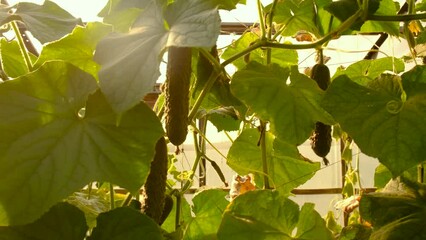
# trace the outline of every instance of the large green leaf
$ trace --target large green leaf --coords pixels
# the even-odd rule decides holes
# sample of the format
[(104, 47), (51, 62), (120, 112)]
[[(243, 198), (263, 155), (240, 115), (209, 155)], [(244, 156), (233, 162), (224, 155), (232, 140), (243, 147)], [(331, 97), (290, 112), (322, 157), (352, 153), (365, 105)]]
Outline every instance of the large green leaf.
[[(244, 50), (248, 48), (252, 43), (259, 40), (259, 36), (251, 32), (247, 32), (242, 35), (239, 39), (232, 43), (224, 52), (220, 57), (226, 60), (233, 56), (235, 54), (239, 53)], [(298, 65), (298, 55), (295, 50), (281, 49), (271, 49), (271, 61), (283, 67), (287, 67), (291, 65)], [(245, 67), (248, 61), (254, 61), (265, 64), (267, 63), (266, 53), (261, 49), (257, 49), (249, 53), (244, 58), (240, 58), (232, 62), (239, 70)]]
[(353, 81), (361, 85), (367, 85), (371, 81), (375, 79), (380, 76), (383, 72), (387, 71), (391, 71), (397, 73), (403, 72), (405, 68), (404, 62), (400, 59), (395, 58), (391, 57), (386, 57), (378, 59), (370, 60), (362, 60), (350, 65), (345, 69), (337, 72), (333, 77), (334, 78), (341, 75), (346, 75)]
[[(399, 22), (385, 21), (367, 21), (362, 25), (361, 30), (361, 32), (385, 32), (390, 34), (391, 35), (395, 36), (399, 36), (400, 29), (399, 28)], [(396, 5), (395, 5), (394, 1), (390, 0), (380, 0), (379, 3), (379, 7), (374, 14), (377, 15), (396, 15), (397, 13)], [(373, 3), (376, 1), (372, 1)]]
[(159, 240), (164, 239), (162, 235), (160, 227), (149, 217), (143, 214), (139, 211), (137, 211), (128, 207), (121, 207), (99, 215), (97, 221), (97, 227), (93, 229), (92, 235), (87, 240), (111, 240), (142, 239)]
[(55, 3), (51, 1), (45, 1), (42, 5), (38, 5), (33, 3), (23, 2), (17, 4), (13, 7), (16, 7), (16, 11), (14, 14), (21, 18), (21, 20), (25, 23), (26, 27), (32, 34), (36, 39), (43, 43), (56, 40), (62, 37), (71, 32), (76, 25), (81, 23), (81, 19), (78, 19), (74, 17), (69, 13), (60, 7)]
[(210, 47), (214, 45), (219, 34), (220, 28), (220, 21), (217, 9), (207, 2), (191, 0), (178, 0), (166, 8), (165, 12), (155, 0), (146, 7), (128, 34), (113, 34), (103, 39), (97, 46), (95, 58), (102, 66), (99, 75), (101, 88), (116, 112), (123, 112), (137, 104), (144, 95), (151, 91), (160, 74), (159, 70), (162, 54), (166, 46), (193, 47)]
[(347, 131), (364, 153), (377, 158), (396, 176), (415, 165), (422, 162), (426, 153), (426, 127), (424, 123), (426, 100), (426, 67), (419, 66), (402, 75), (402, 83), (406, 96), (402, 95), (401, 80), (398, 76), (386, 75), (372, 81), (366, 86), (359, 85), (344, 75), (337, 77), (330, 86), (324, 99), (323, 105), (336, 119), (344, 130)]
[[(128, 32), (131, 27), (144, 8), (150, 3), (156, 0), (109, 0), (105, 6), (98, 14), (98, 16), (103, 18), (103, 22), (107, 23), (112, 25), (115, 32), (124, 32), (122, 33)], [(163, 2), (166, 0), (160, 0)]]
[(292, 240), (290, 239), (311, 240), (325, 240), (332, 239), (331, 232), (325, 227), (325, 222), (317, 212), (313, 208), (313, 204), (309, 203), (305, 204), (299, 213), (299, 206), (288, 198), (283, 197), (276, 192), (267, 190), (257, 190), (248, 192), (234, 199), (225, 211), (223, 217), (218, 233), (218, 239), (233, 239), (235, 240), (244, 239)]
[[(304, 159), (300, 154), (295, 146), (274, 138), (273, 134), (266, 133), (266, 146), (268, 169), (269, 176), (272, 186), (277, 188), (283, 194), (289, 194), (291, 190), (309, 180), (320, 167), (319, 163), (312, 163)], [(240, 175), (245, 175), (251, 173), (255, 174), (255, 178), (256, 182), (262, 184), (263, 174), (262, 155), (260, 147), (258, 145), (260, 134), (257, 129), (248, 129), (243, 131), (233, 143), (227, 155), (227, 164)]]
[(313, 0), (288, 0), (286, 1), (279, 1), (276, 5), (276, 9), (274, 13), (274, 21), (278, 26), (279, 28), (283, 28), (282, 35), (287, 36), (294, 36), (297, 32), (302, 30), (310, 32), (317, 35), (319, 30), (316, 27), (315, 17), (316, 15), (316, 11)]
[(193, 240), (200, 239), (198, 240), (216, 239), (216, 234), (222, 219), (222, 214), (226, 207), (229, 203), (226, 199), (227, 192), (223, 191), (223, 189), (208, 189), (210, 190), (205, 190), (196, 194), (193, 199), (193, 207), (192, 209), (195, 216), (189, 221), (188, 226), (184, 232), (184, 240)]
[(237, 4), (246, 4), (246, 0), (210, 0), (215, 4), (217, 4), (220, 9), (231, 10), (235, 9)]
[(99, 40), (107, 34), (111, 32), (111, 27), (98, 22), (92, 22), (94, 23), (89, 23), (84, 27), (79, 26), (74, 29), (72, 33), (57, 41), (49, 43), (44, 46), (40, 55), (35, 65), (37, 68), (47, 61), (58, 60), (62, 60), (70, 63), (84, 71), (90, 73), (93, 77), (97, 78), (100, 67), (93, 59), (94, 51)]
[(406, 180), (401, 181), (399, 178), (388, 183), (382, 192), (364, 194), (360, 203), (360, 210), (362, 218), (371, 223), (374, 230), (370, 239), (376, 239), (380, 240), (391, 239), (413, 239), (418, 240), (426, 238), (426, 232), (424, 225), (426, 218), (426, 197), (425, 195), (426, 185), (417, 183)]
[(26, 74), (29, 70), (26, 64), (23, 56), (20, 49), (18, 42), (14, 40), (8, 41), (3, 37), (0, 41), (0, 51), (2, 68), (8, 77), (14, 78)]
[[(317, 121), (330, 124), (333, 122), (332, 118), (320, 107), (319, 103), (323, 96), (323, 92), (314, 81), (305, 75), (299, 73), (296, 67), (292, 68), (291, 73), (289, 68), (282, 68), (277, 65), (264, 66), (256, 62), (252, 62), (245, 68), (235, 73), (231, 83), (231, 90), (235, 96), (244, 102), (258, 116), (264, 120), (270, 121), (271, 125), (271, 131), (278, 137), (290, 143), (299, 145), (305, 141), (310, 135)], [(290, 83), (287, 83), (289, 77), (290, 75)]]
[[(384, 188), (388, 182), (393, 178), (392, 174), (383, 164), (379, 164), (376, 168), (375, 170), (374, 179), (374, 186), (377, 188)], [(403, 177), (412, 181), (417, 181), (418, 177), (418, 168), (419, 167), (415, 166), (403, 172), (402, 175)]]
[(97, 88), (95, 80), (90, 75), (71, 65), (61, 62), (48, 62), (36, 71), (22, 77), (0, 84), (0, 131), (3, 135), (0, 139), (0, 217), (0, 225), (23, 224), (33, 221), (58, 201), (92, 181), (109, 181), (135, 192), (145, 182), (156, 141), (163, 133), (160, 122), (151, 109), (144, 104), (139, 105), (119, 117), (114, 113), (104, 97), (99, 91), (89, 97)]
[(34, 222), (26, 225), (6, 227), (0, 227), (0, 240), (44, 240), (48, 239), (75, 240), (83, 240), (86, 235), (86, 231), (88, 230), (83, 212), (76, 207), (67, 203), (62, 202), (55, 205), (46, 213)]

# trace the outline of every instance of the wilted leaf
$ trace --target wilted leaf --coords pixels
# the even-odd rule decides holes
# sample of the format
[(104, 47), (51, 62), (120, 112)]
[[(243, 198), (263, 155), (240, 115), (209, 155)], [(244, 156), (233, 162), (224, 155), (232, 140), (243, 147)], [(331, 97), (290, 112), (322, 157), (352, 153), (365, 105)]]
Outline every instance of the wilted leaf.
[(88, 230), (83, 212), (76, 207), (67, 203), (58, 203), (42, 216), (34, 222), (26, 225), (6, 227), (0, 227), (0, 240), (42, 240), (51, 239), (74, 240), (83, 240), (86, 235), (86, 231)]
[[(249, 64), (246, 68), (235, 73), (231, 83), (231, 90), (233, 94), (247, 105), (258, 116), (262, 119), (271, 123), (271, 131), (279, 138), (290, 143), (298, 145), (304, 142), (310, 135), (317, 121), (329, 124), (333, 123), (332, 118), (320, 107), (319, 103), (323, 96), (323, 92), (313, 80), (306, 76), (298, 72), (297, 68), (292, 68), (291, 73), (289, 68), (282, 68), (277, 65), (264, 66), (258, 63), (254, 62)], [(287, 83), (289, 75), (291, 83)]]
[(89, 97), (97, 88), (96, 82), (90, 75), (71, 65), (61, 62), (48, 62), (36, 71), (19, 78), (0, 84), (0, 131), (3, 135), (0, 139), (0, 217), (0, 225), (17, 224), (24, 224), (35, 220), (57, 202), (92, 181), (107, 181), (135, 191), (143, 184), (149, 171), (150, 162), (152, 158), (156, 141), (164, 133), (157, 117), (144, 103), (121, 115), (120, 121), (99, 91)]

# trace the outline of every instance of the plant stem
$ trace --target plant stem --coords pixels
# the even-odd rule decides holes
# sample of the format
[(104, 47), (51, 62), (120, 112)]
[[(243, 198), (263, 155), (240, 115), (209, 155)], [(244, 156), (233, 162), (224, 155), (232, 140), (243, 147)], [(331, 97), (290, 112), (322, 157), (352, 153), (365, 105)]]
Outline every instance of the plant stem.
[(207, 82), (204, 86), (202, 90), (196, 100), (189, 114), (188, 119), (189, 122), (192, 122), (204, 98), (208, 93), (213, 86), (216, 80), (220, 75), (221, 74), (216, 71), (212, 72)]
[(191, 125), (200, 135), (215, 151), (225, 159), (226, 159), (226, 156), (222, 153), (217, 148), (214, 144), (210, 142), (208, 138), (194, 125), (196, 124), (191, 124)]
[(25, 44), (22, 37), (18, 27), (16, 21), (11, 21), (10, 24), (16, 36), (20, 49), (22, 55), (26, 64), (28, 71), (30, 72), (34, 70), (33, 65), (30, 58), (29, 54), (25, 46)]
[(176, 193), (175, 195), (176, 199), (176, 206), (175, 223), (175, 230), (177, 230), (180, 226), (180, 219), (181, 205), (181, 201), (182, 195), (180, 193)]
[(394, 15), (368, 15), (366, 19), (366, 20), (379, 21), (389, 21), (400, 22), (416, 20), (422, 20), (426, 19), (426, 13), (422, 13), (420, 14), (414, 14)]
[(198, 166), (202, 156), (203, 156), (201, 150), (200, 150), (197, 138), (197, 134), (194, 130), (193, 132), (194, 146), (195, 147), (196, 155), (195, 160), (193, 164), (189, 178), (185, 183), (183, 187), (182, 186), (181, 194), (185, 193), (190, 187), (192, 182), (193, 177), (194, 178), (196, 170)]
[(260, 129), (261, 132), (260, 137), (260, 141), (262, 156), (261, 154), (262, 160), (262, 167), (264, 179), (264, 189), (271, 189), (271, 187), (269, 181), (269, 175), (267, 159), (266, 144), (266, 123), (263, 121), (259, 121), (261, 122)]
[(111, 210), (115, 208), (115, 199), (114, 195), (115, 191), (114, 193), (114, 188), (112, 183), (109, 183), (110, 197), (110, 206)]
[(363, 12), (362, 10), (358, 10), (357, 12), (341, 24), (337, 30), (331, 32), (320, 39), (314, 42), (306, 44), (297, 44), (281, 43), (271, 42), (262, 38), (244, 50), (232, 56), (227, 60), (222, 63), (221, 66), (224, 67), (239, 58), (245, 55), (258, 48), (263, 47), (291, 49), (299, 50), (317, 48), (321, 46), (332, 39), (339, 36), (340, 34), (348, 29), (362, 16)]
[(264, 39), (266, 36), (266, 31), (264, 19), (262, 11), (262, 6), (260, 0), (257, 0), (257, 7), (260, 24), (258, 25), (260, 25), (261, 33), (261, 39)]

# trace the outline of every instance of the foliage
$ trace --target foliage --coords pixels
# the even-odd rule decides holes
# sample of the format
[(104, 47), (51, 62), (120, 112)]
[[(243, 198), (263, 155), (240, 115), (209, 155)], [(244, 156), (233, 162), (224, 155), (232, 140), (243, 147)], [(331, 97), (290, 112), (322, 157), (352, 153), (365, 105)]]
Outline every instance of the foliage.
[[(424, 60), (419, 51), (426, 32), (416, 24), (426, 18), (424, 1), (416, 5), (410, 0), (407, 15), (397, 15), (396, 5), (390, 0), (339, 0), (276, 0), (266, 7), (258, 1), (259, 23), (225, 48), (216, 50), (221, 27), (220, 12), (234, 9), (245, 0), (110, 0), (99, 14), (104, 22), (83, 23), (51, 1), (46, 0), (43, 5), (20, 3), (13, 6), (0, 5), (0, 21), (5, 27), (1, 29), (0, 50), (1, 71), (0, 96), (0, 239), (189, 239), (335, 239), (377, 239), (424, 238), (425, 186), (411, 181), (424, 178), (415, 171), (426, 155), (426, 79), (426, 67), (421, 65), (406, 70), (404, 60), (391, 57), (361, 60), (336, 72), (328, 89), (324, 91), (309, 77), (299, 72), (299, 49), (316, 49), (320, 62), (324, 62), (323, 50), (329, 42), (345, 34), (382, 32), (399, 37), (399, 23), (403, 21), (412, 61)], [(192, 84), (189, 119), (196, 155), (192, 168), (179, 171), (169, 161), (169, 172), (181, 185), (180, 189), (167, 180), (167, 193), (174, 203), (163, 210), (158, 224), (140, 211), (139, 193), (150, 174), (156, 176), (151, 167), (156, 142), (164, 136), (163, 117), (164, 98), (160, 96), (155, 108), (151, 110), (141, 99), (151, 92), (159, 77), (164, 54), (169, 47), (192, 47)], [(353, 212), (354, 224), (342, 228), (335, 223), (330, 213), (325, 222), (309, 202), (300, 207), (288, 198), (292, 190), (309, 180), (320, 168), (320, 163), (309, 160), (299, 152), (298, 146), (308, 139), (317, 122), (334, 125), (335, 135), (346, 145), (341, 156), (347, 166), (352, 165), (351, 144), (356, 143), (364, 154), (377, 158), (382, 165), (376, 172), (377, 186), (382, 187), (392, 178), (382, 192), (365, 194), (351, 206), (351, 211), (360, 204), (360, 216)], [(253, 176), (257, 190), (245, 192), (230, 201), (224, 189), (207, 189), (196, 193), (190, 206), (183, 196), (191, 187), (199, 161), (207, 159), (224, 182), (222, 170), (205, 154), (205, 128), (196, 126), (206, 120), (211, 121), (218, 131), (238, 130), (239, 134), (232, 144), (226, 157), (228, 165), (238, 174)], [(28, 51), (17, 24), (23, 24), (43, 46), (37, 57)], [(358, 171), (350, 167), (346, 178), (349, 183), (341, 191), (349, 199), (355, 199), (355, 184), (360, 182)], [(119, 196), (113, 186), (124, 188), (129, 192)], [(235, 73), (226, 68), (231, 64), (236, 67)], [(15, 34), (15, 39), (8, 39), (9, 32)]]

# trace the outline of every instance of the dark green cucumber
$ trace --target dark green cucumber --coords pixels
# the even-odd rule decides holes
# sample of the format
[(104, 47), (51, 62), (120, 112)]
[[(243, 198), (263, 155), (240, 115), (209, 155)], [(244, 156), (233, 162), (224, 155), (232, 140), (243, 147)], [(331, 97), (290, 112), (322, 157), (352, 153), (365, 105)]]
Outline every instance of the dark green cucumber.
[[(312, 134), (310, 138), (311, 142), (311, 146), (316, 155), (323, 158), (323, 161), (326, 166), (330, 163), (326, 158), (326, 156), (329, 152), (331, 147), (332, 139), (331, 130), (331, 126), (324, 124), (320, 122), (316, 122), (315, 129)], [(329, 69), (326, 65), (318, 63), (312, 69), (311, 74), (311, 78), (316, 81), (318, 85), (322, 90), (326, 90), (330, 83), (330, 73)]]
[(171, 143), (177, 146), (182, 144), (185, 140), (188, 132), (187, 125), (188, 127), (189, 101), (189, 95), (191, 72), (192, 53), (191, 48), (183, 47), (169, 47), (168, 52), (168, 58), (167, 73), (164, 91), (165, 91), (165, 122), (167, 135)]
[(145, 183), (143, 191), (143, 197), (142, 212), (151, 217), (155, 222), (160, 223), (162, 220), (163, 211), (165, 203), (165, 196), (167, 176), (168, 164), (168, 157), (167, 144), (164, 136), (157, 141), (155, 149), (155, 153), (153, 161), (151, 163), (150, 172)]

